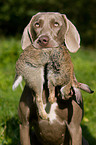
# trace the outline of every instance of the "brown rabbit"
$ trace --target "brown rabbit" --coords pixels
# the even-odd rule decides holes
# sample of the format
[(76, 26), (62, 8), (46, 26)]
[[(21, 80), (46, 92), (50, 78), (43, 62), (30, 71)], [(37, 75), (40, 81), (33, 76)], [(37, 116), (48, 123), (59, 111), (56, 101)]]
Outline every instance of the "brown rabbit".
[[(81, 95), (79, 88), (84, 90), (90, 93), (92, 93), (91, 89), (86, 85), (81, 83), (78, 83), (75, 77), (73, 69), (73, 65), (71, 61), (71, 58), (67, 49), (65, 46), (63, 46), (55, 48), (50, 48), (36, 49), (31, 45), (25, 49), (24, 50), (16, 63), (16, 73), (15, 80), (13, 86), (13, 90), (17, 87), (22, 80), (22, 78), (23, 76), (26, 83), (35, 93), (36, 99), (36, 103), (39, 111), (39, 115), (44, 119), (47, 119), (48, 117), (43, 105), (42, 96), (43, 87), (44, 81), (44, 70), (45, 64), (48, 64), (47, 67), (48, 89), (49, 87), (49, 102), (52, 103), (55, 101), (55, 87), (57, 86), (61, 86), (61, 92), (66, 100), (67, 99), (73, 94), (70, 94), (72, 86), (76, 94), (76, 100), (79, 103), (82, 98)], [(79, 95), (77, 95), (78, 92)]]

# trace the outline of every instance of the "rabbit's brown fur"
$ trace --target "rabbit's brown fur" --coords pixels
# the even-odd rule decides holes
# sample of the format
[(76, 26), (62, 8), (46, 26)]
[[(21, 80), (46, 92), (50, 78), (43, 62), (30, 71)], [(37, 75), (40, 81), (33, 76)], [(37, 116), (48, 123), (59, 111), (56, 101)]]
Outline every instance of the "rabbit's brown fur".
[[(82, 99), (80, 91), (78, 88), (82, 89), (90, 93), (92, 93), (92, 92), (88, 86), (84, 84), (78, 83), (75, 77), (73, 69), (73, 65), (71, 59), (71, 58), (67, 49), (65, 46), (63, 46), (55, 48), (39, 49), (35, 49), (31, 44), (30, 46), (26, 48), (20, 56), (17, 62), (16, 63), (16, 74), (15, 81), (18, 80), (19, 76), (23, 76), (27, 84), (35, 93), (36, 97), (36, 101), (39, 112), (39, 114), (42, 118), (47, 119), (47, 115), (44, 109), (43, 104), (42, 97), (42, 93), (44, 81), (44, 70), (45, 64), (49, 64), (47, 66), (47, 74), (49, 93), (49, 102), (52, 103), (55, 101), (55, 87), (57, 86), (61, 86), (61, 92), (65, 99), (69, 99), (68, 98), (73, 95), (71, 94), (73, 90), (75, 91), (76, 95), (76, 100), (79, 104)], [(80, 95), (77, 96), (77, 93), (78, 94)]]

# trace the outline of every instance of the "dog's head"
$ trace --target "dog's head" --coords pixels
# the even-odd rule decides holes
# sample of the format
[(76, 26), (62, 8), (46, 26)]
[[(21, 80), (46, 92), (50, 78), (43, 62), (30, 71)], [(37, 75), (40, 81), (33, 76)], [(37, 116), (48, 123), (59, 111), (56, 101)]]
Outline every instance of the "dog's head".
[(43, 13), (38, 13), (32, 17), (31, 21), (29, 23), (24, 30), (22, 40), (22, 49), (24, 49), (32, 43), (35, 48), (42, 48), (57, 47), (64, 43), (65, 43), (67, 48), (68, 48), (70, 52), (75, 52), (79, 49), (80, 45), (80, 37), (78, 32), (75, 26), (67, 19), (66, 15), (58, 13), (50, 12), (45, 13), (41, 12)]

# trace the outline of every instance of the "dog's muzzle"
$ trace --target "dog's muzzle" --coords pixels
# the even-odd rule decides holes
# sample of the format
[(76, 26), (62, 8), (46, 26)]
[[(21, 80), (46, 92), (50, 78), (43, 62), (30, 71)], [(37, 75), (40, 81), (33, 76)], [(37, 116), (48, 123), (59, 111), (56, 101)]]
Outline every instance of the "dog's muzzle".
[(49, 37), (45, 35), (44, 35), (40, 37), (37, 42), (40, 46), (44, 47), (48, 45), (49, 41)]

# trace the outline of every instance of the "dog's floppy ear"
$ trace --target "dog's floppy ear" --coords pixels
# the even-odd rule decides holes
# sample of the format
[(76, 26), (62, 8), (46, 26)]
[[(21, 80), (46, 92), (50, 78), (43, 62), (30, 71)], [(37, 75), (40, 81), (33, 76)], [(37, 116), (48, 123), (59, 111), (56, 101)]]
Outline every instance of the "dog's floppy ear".
[(31, 32), (32, 23), (34, 19), (36, 16), (36, 15), (40, 14), (38, 13), (32, 17), (29, 23), (25, 28), (23, 32), (22, 38), (21, 41), (22, 48), (23, 50), (27, 47), (32, 43), (33, 43), (33, 40)]
[(66, 28), (65, 39), (64, 37), (66, 46), (68, 48), (70, 52), (75, 53), (80, 47), (80, 36), (76, 28), (66, 16), (66, 15), (63, 14), (64, 21), (66, 24), (67, 30)]
[(29, 23), (25, 28), (23, 32), (22, 38), (21, 41), (21, 45), (23, 50), (31, 44), (31, 43), (28, 32), (29, 30)]

